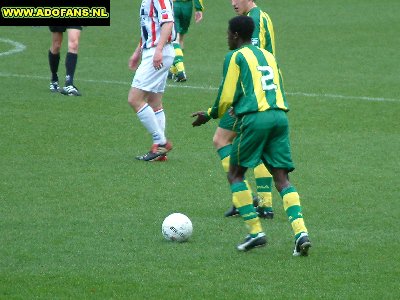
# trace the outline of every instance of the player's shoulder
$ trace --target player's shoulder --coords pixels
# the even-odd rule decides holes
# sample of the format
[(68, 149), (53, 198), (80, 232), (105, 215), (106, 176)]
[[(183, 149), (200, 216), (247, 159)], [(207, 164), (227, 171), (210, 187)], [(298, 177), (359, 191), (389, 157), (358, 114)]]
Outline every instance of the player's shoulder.
[(258, 51), (259, 47), (255, 46), (252, 44), (246, 44), (236, 50), (237, 54), (243, 55), (245, 56), (256, 51)]
[(251, 59), (255, 58), (253, 57), (258, 57), (263, 56), (268, 58), (273, 57), (273, 54), (268, 51), (267, 50), (260, 47), (252, 44), (249, 44), (239, 49), (238, 50), (240, 55), (238, 55), (238, 59), (240, 59), (242, 58), (246, 60)]
[(225, 57), (225, 61), (230, 61), (234, 55), (238, 50), (239, 49), (234, 49), (236, 50), (232, 50), (227, 53), (226, 53)]
[(266, 11), (260, 9), (260, 15), (261, 17), (266, 19), (270, 21), (271, 21), (271, 17), (269, 15)]
[(238, 49), (230, 51), (225, 55), (224, 61), (223, 68), (225, 71), (231, 66), (237, 63), (236, 59), (237, 57)]
[(250, 10), (247, 14), (248, 16), (253, 18), (261, 16), (259, 15), (262, 14), (262, 10), (257, 6), (256, 6), (251, 9)]
[(261, 47), (252, 45), (253, 49), (253, 51), (256, 51), (263, 54), (264, 56), (268, 57), (272, 56), (273, 57), (274, 55), (266, 49), (262, 48)]
[(270, 19), (270, 17), (268, 13), (264, 10), (257, 6), (255, 6), (248, 12), (248, 16), (254, 18), (258, 19), (261, 18), (266, 18)]

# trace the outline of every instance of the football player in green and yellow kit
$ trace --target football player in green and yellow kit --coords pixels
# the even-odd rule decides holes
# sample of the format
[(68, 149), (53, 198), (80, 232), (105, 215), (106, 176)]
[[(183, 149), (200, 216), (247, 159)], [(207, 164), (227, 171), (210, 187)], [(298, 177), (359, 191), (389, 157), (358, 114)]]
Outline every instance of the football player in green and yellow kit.
[(202, 0), (174, 0), (174, 10), (175, 26), (177, 34), (177, 40), (173, 43), (175, 51), (175, 59), (173, 65), (170, 70), (169, 77), (170, 79), (174, 78), (175, 82), (185, 82), (187, 79), (185, 71), (183, 49), (184, 51), (184, 38), (188, 31), (193, 13), (193, 7), (195, 11), (194, 15), (196, 24), (202, 20), (203, 16), (204, 5)]
[[(252, 44), (266, 50), (275, 55), (275, 41), (273, 25), (271, 20), (268, 14), (264, 12), (256, 5), (254, 0), (231, 0), (233, 8), (238, 15), (246, 15), (252, 18), (255, 24), (254, 31), (251, 40)], [(232, 142), (235, 137), (239, 125), (235, 118), (226, 113), (220, 121), (213, 138), (213, 142), (220, 158), (225, 172), (228, 172), (230, 153)], [(272, 219), (274, 215), (272, 207), (272, 176), (261, 162), (254, 168), (254, 176), (256, 181), (257, 191), (257, 196), (255, 196), (255, 205), (258, 205), (257, 210), (260, 217), (268, 219)], [(232, 206), (225, 214), (227, 217), (236, 215), (239, 213), (235, 206)]]
[(229, 21), (228, 42), (230, 51), (225, 57), (223, 68), (223, 76), (215, 103), (206, 111), (199, 111), (192, 114), (196, 119), (191, 125), (198, 126), (206, 123), (212, 118), (223, 118), (227, 112), (235, 117), (240, 125), (237, 131), (237, 135), (231, 147), (228, 177), (232, 194), (232, 202), (238, 210), (249, 230), (249, 234), (241, 244), (237, 245), (237, 250), (246, 251), (266, 245), (266, 237), (253, 204), (251, 193), (244, 179), (246, 169), (256, 167), (260, 161), (267, 167), (273, 176), (275, 186), (283, 200), (283, 205), (294, 234), (295, 246), (293, 256), (307, 256), (311, 245), (303, 217), (300, 199), (295, 187), (290, 183), (288, 175), (294, 168), (291, 153), (288, 118), (286, 114), (289, 110), (278, 65), (273, 54), (252, 44), (251, 39), (254, 28), (254, 20), (247, 16), (237, 16)]

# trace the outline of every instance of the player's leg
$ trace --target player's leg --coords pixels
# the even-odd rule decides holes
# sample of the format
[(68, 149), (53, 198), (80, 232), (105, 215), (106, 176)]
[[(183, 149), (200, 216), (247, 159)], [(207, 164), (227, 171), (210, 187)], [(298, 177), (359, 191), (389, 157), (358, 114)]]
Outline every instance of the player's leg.
[[(259, 162), (263, 147), (263, 140), (265, 139), (262, 133), (253, 134), (253, 130), (246, 124), (238, 134), (237, 138), (233, 139), (228, 177), (228, 179), (231, 185), (231, 189), (233, 197), (232, 200), (234, 205), (238, 210), (244, 221), (249, 229), (249, 235), (242, 244), (238, 245), (237, 249), (241, 251), (246, 251), (258, 246), (264, 246), (266, 243), (266, 238), (263, 232), (259, 218), (254, 207), (251, 192), (244, 180), (245, 173), (248, 167), (253, 167)], [(256, 116), (249, 116), (250, 120), (256, 118)]]
[(269, 219), (273, 219), (274, 213), (272, 207), (272, 175), (265, 166), (262, 160), (254, 169), (254, 175), (256, 183), (257, 189), (258, 201), (259, 199), (257, 210), (259, 217)]
[[(182, 15), (181, 2), (178, 2), (174, 3), (174, 23), (175, 29), (177, 33), (177, 37), (175, 42), (173, 44), (178, 43), (179, 45), (179, 33), (182, 29), (181, 28), (181, 24)], [(169, 70), (168, 77), (168, 79), (175, 79), (175, 75), (178, 73), (177, 69), (175, 65), (176, 61), (176, 51), (175, 54), (175, 58), (173, 63)], [(175, 45), (174, 44), (174, 49), (175, 49)]]
[(273, 138), (268, 140), (262, 159), (266, 163), (267, 163), (273, 177), (275, 185), (283, 200), (283, 206), (286, 213), (294, 234), (295, 244), (293, 255), (298, 256), (304, 256), (308, 255), (308, 251), (311, 246), (308, 236), (308, 231), (305, 226), (299, 194), (294, 186), (289, 181), (288, 173), (294, 169), (293, 162), (291, 156), (288, 121), (285, 112), (277, 110), (269, 113), (275, 114), (275, 120), (278, 120), (277, 127), (278, 129), (274, 131)]
[(56, 27), (49, 27), (49, 28), (51, 32), (51, 46), (48, 53), (48, 57), (49, 65), (51, 73), (50, 90), (52, 92), (58, 92), (59, 90), (59, 85), (58, 70), (60, 59), (60, 51), (62, 43), (63, 37), (63, 32), (58, 32)]
[(311, 247), (311, 243), (308, 236), (308, 231), (305, 225), (299, 195), (295, 187), (289, 182), (288, 177), (288, 171), (285, 169), (272, 169), (273, 177), (274, 177), (275, 185), (281, 196), (283, 200), (283, 206), (285, 210), (294, 233), (295, 245), (293, 253), (294, 256), (307, 256), (309, 248)]
[[(165, 136), (166, 122), (166, 118), (165, 113), (161, 102), (160, 100), (160, 105), (156, 106), (157, 107), (152, 107), (155, 114), (157, 120), (159, 124), (160, 128), (164, 134)], [(158, 161), (167, 161), (167, 154), (163, 154), (165, 155), (159, 157), (157, 160)], [(169, 147), (171, 147), (171, 144), (172, 143), (169, 143)], [(173, 148), (170, 148), (168, 151), (172, 149)]]
[(162, 99), (164, 92), (166, 80), (166, 70), (173, 64), (174, 56), (174, 49), (172, 45), (168, 45), (163, 52), (163, 66), (162, 70), (156, 72), (159, 79), (159, 83), (153, 88), (153, 92), (149, 94), (148, 99), (148, 103), (152, 108), (155, 113), (157, 120), (162, 131), (165, 136), (166, 122), (166, 118), (163, 106)]
[(185, 34), (181, 33), (178, 33), (177, 36), (177, 40), (179, 44), (180, 49), (183, 51), (184, 47), (184, 40)]
[(228, 177), (232, 194), (232, 201), (234, 205), (238, 210), (249, 230), (249, 234), (241, 244), (237, 245), (237, 249), (240, 251), (247, 251), (257, 247), (264, 246), (266, 243), (266, 238), (259, 219), (254, 207), (252, 199), (251, 192), (244, 181), (244, 173), (246, 172), (247, 168), (231, 164)]
[(175, 53), (175, 57), (173, 65), (170, 70), (168, 78), (174, 78), (176, 82), (184, 82), (187, 80), (184, 63), (184, 40), (185, 36), (188, 31), (190, 24), (193, 9), (193, 5), (191, 1), (187, 2), (176, 2), (174, 5), (174, 9), (175, 27), (177, 34), (177, 39), (174, 45)]
[[(220, 124), (217, 128), (214, 134), (213, 138), (213, 142), (214, 146), (217, 150), (217, 153), (220, 159), (222, 167), (225, 173), (228, 174), (230, 161), (230, 155), (232, 147), (232, 141), (236, 136), (236, 132), (231, 130), (226, 129), (221, 127), (220, 126), (225, 126)], [(227, 217), (239, 215), (239, 212), (234, 205), (226, 211), (224, 215)]]
[[(237, 119), (233, 117), (227, 112), (221, 119), (213, 137), (213, 143), (215, 147), (220, 158), (223, 169), (227, 174), (229, 170), (230, 156), (232, 146), (232, 140), (237, 136), (236, 130), (238, 126)], [(233, 204), (224, 214), (226, 217), (235, 216), (239, 214), (239, 212)], [(250, 187), (246, 179), (245, 181), (250, 191)]]
[(157, 99), (161, 100), (161, 95), (156, 95), (156, 96), (152, 93), (144, 91), (134, 87), (132, 87), (129, 92), (128, 97), (128, 102), (134, 110), (141, 123), (152, 137), (153, 143), (151, 150), (145, 154), (139, 156), (135, 158), (146, 161), (155, 161), (161, 156), (165, 154), (173, 147), (168, 143), (163, 130), (160, 125), (159, 121), (152, 107), (147, 103), (148, 99), (152, 98), (154, 104)]
[(135, 158), (146, 161), (157, 161), (169, 151), (172, 149), (172, 144), (166, 140), (165, 133), (165, 116), (162, 105), (162, 98), (165, 88), (168, 71), (173, 62), (174, 52), (172, 45), (166, 45), (163, 50), (163, 67), (156, 71), (153, 66), (153, 57), (155, 48), (147, 49), (143, 50), (141, 63), (136, 71), (128, 97), (128, 101), (136, 113), (140, 121), (152, 136), (153, 140), (153, 144), (151, 150), (145, 154)]
[(78, 96), (82, 95), (74, 85), (74, 76), (77, 64), (78, 56), (79, 41), (81, 33), (80, 27), (76, 27), (67, 29), (68, 37), (68, 51), (66, 55), (65, 65), (66, 69), (66, 73), (65, 86), (62, 90), (62, 94), (73, 96)]
[(191, 20), (193, 13), (193, 5), (190, 0), (187, 2), (181, 2), (182, 7), (181, 8), (180, 20), (179, 25), (179, 29), (177, 29), (178, 37), (178, 39), (181, 49), (184, 50), (184, 42), (185, 36), (188, 32), (190, 26)]
[[(155, 114), (161, 130), (165, 133), (166, 125), (166, 119), (164, 110), (161, 101), (160, 104), (155, 107), (152, 105), (151, 105)], [(150, 105), (150, 100), (149, 103)]]
[(147, 101), (150, 106), (153, 110), (160, 128), (160, 129), (164, 136), (165, 136), (166, 123), (166, 119), (165, 114), (163, 107), (162, 102), (163, 93), (150, 93)]
[(232, 146), (232, 142), (233, 140), (236, 136), (236, 132), (231, 130), (226, 129), (219, 126), (218, 126), (214, 134), (213, 138), (213, 142), (214, 146), (217, 150), (217, 152), (220, 158), (223, 169), (227, 174), (229, 170), (229, 164), (230, 154)]
[(175, 75), (174, 76), (175, 82), (185, 82), (187, 79), (185, 70), (184, 59), (183, 50), (182, 50), (180, 45), (177, 41), (173, 43), (175, 54), (175, 56), (173, 64), (170, 69), (170, 72)]

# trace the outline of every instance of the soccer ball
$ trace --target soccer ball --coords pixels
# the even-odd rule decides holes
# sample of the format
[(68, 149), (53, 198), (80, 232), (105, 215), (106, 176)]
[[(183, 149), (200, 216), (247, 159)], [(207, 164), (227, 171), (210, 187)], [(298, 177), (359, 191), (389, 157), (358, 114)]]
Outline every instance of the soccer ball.
[(183, 242), (187, 241), (191, 237), (193, 230), (192, 221), (185, 215), (181, 213), (172, 213), (163, 220), (162, 227), (162, 233), (165, 239), (172, 241)]

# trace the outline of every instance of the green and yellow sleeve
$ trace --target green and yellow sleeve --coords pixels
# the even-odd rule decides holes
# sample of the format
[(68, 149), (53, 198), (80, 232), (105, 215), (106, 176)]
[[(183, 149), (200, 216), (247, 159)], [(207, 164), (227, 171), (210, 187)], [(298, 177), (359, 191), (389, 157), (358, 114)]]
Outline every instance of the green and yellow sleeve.
[(232, 104), (237, 97), (237, 89), (239, 80), (239, 76), (240, 72), (239, 68), (235, 61), (236, 60), (237, 52), (233, 51), (227, 54), (225, 58), (223, 70), (223, 77), (218, 93), (216, 100), (213, 106), (207, 110), (207, 114), (212, 118), (216, 119), (222, 117), (227, 110), (232, 106)]
[(203, 11), (204, 9), (203, 0), (194, 0), (194, 6), (196, 11)]

